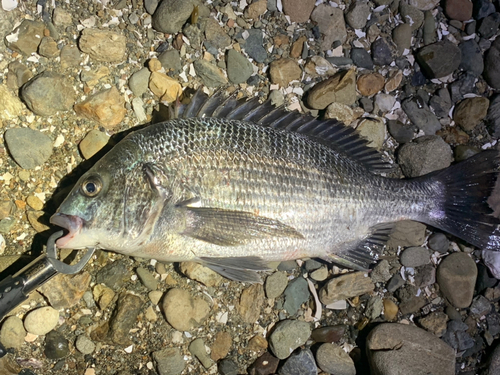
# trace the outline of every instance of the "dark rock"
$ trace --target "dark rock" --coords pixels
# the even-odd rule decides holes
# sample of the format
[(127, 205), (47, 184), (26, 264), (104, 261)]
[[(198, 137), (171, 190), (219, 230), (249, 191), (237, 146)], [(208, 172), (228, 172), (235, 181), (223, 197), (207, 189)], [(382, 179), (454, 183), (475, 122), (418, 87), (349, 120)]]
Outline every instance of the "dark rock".
[(282, 307), (291, 315), (295, 315), (302, 304), (308, 301), (310, 295), (307, 281), (302, 277), (298, 277), (290, 282), (284, 292), (284, 297), (285, 301)]
[(153, 352), (152, 355), (156, 363), (158, 371), (160, 375), (177, 375), (181, 374), (184, 369), (186, 364), (181, 351), (177, 348), (165, 348), (165, 349), (158, 351)]
[(482, 20), (478, 30), (479, 33), (483, 38), (488, 39), (495, 35), (498, 31), (500, 24), (500, 13), (496, 12), (494, 12), (487, 16)]
[(452, 155), (450, 146), (444, 142), (442, 138), (438, 136), (424, 136), (418, 138), (411, 142), (404, 144), (400, 149), (398, 158), (403, 172), (407, 177), (416, 177), (424, 175), (433, 171), (446, 168), (451, 164), (452, 159)]
[(249, 375), (268, 375), (275, 374), (279, 363), (279, 359), (273, 356), (269, 352), (265, 352), (264, 354), (257, 358), (253, 364), (249, 367), (248, 372)]
[(455, 103), (463, 99), (465, 94), (471, 93), (475, 93), (475, 83), (477, 79), (474, 75), (468, 72), (464, 72), (460, 77), (449, 85), (449, 89), (451, 94), (451, 99), (453, 103)]
[(441, 124), (435, 114), (430, 111), (428, 106), (424, 101), (423, 103), (417, 98), (412, 98), (410, 99), (406, 99), (402, 104), (402, 108), (405, 112), (414, 125), (415, 125), (427, 135), (432, 135), (441, 129)]
[(434, 233), (429, 237), (428, 241), (428, 245), (432, 250), (437, 251), (441, 253), (446, 253), (448, 250), (450, 243), (450, 242), (444, 233)]
[(482, 52), (479, 46), (475, 40), (471, 39), (472, 40), (463, 41), (459, 46), (461, 53), (462, 59), (459, 68), (465, 71), (467, 71), (477, 76), (481, 75), (483, 71), (484, 67)]
[(96, 275), (96, 283), (98, 284), (102, 283), (115, 291), (121, 288), (128, 277), (129, 273), (124, 262), (119, 260), (108, 264), (99, 270)]
[(450, 255), (443, 259), (438, 268), (437, 273), (437, 281), (442, 293), (452, 305), (459, 308), (463, 308), (467, 307), (471, 304), (475, 285), (477, 277), (477, 267), (473, 259), (466, 253), (457, 252)]
[(393, 62), (397, 55), (396, 47), (392, 40), (387, 37), (381, 37), (372, 43), (371, 48), (372, 53), (373, 61), (375, 65), (389, 65)]
[(500, 61), (500, 38), (497, 38), (493, 43), (490, 49), (486, 52), (485, 56), (484, 69), (483, 75), (488, 84), (492, 87), (496, 89), (500, 89), (500, 64), (497, 62)]
[(312, 331), (311, 338), (312, 339), (317, 342), (338, 343), (343, 337), (346, 331), (346, 325), (337, 325), (335, 326), (329, 326), (317, 328)]
[(253, 73), (253, 66), (249, 60), (244, 56), (240, 53), (233, 49), (229, 49), (227, 53), (227, 73), (229, 81), (236, 84), (242, 83), (246, 81)]
[(231, 359), (227, 358), (222, 360), (218, 363), (218, 370), (220, 375), (238, 375), (239, 371), (238, 365)]
[(462, 161), (467, 159), (475, 155), (480, 152), (481, 152), (481, 150), (475, 147), (466, 145), (459, 145), (455, 147), (454, 154), (455, 161)]
[(497, 336), (500, 332), (500, 314), (495, 312), (489, 314), (486, 319), (488, 328), (488, 330), (492, 336)]
[(215, 65), (205, 60), (196, 60), (193, 65), (197, 74), (203, 82), (207, 87), (218, 87), (223, 85), (227, 83), (227, 79), (219, 68)]
[[(360, 104), (364, 111), (368, 113), (371, 113), (373, 110), (374, 109), (373, 100), (369, 98), (364, 97), (360, 99)], [(499, 126), (499, 132), (500, 130), (500, 124)]]
[(161, 53), (158, 57), (158, 59), (161, 63), (162, 67), (167, 71), (171, 70), (175, 73), (181, 72), (182, 68), (179, 50), (172, 49)]
[(355, 65), (360, 68), (363, 68), (371, 70), (373, 69), (373, 61), (370, 55), (365, 49), (361, 48), (352, 48), (351, 51), (350, 57)]
[(465, 21), (469, 20), (472, 16), (473, 6), (472, 2), (468, 0), (444, 0), (444, 7), (445, 13), (451, 20)]
[(500, 95), (496, 95), (491, 98), (487, 116), (485, 120), (488, 126), (490, 131), (492, 132), (494, 137), (500, 137)]
[(442, 88), (437, 91), (437, 95), (433, 95), (430, 99), (429, 104), (432, 108), (437, 117), (445, 118), (448, 117), (452, 104), (450, 94), (446, 88)]
[(131, 328), (135, 325), (137, 317), (143, 306), (143, 302), (141, 298), (131, 293), (122, 293), (117, 301), (117, 305), (110, 320), (110, 335), (111, 339), (115, 344), (125, 346), (130, 345), (129, 332)]
[(398, 273), (394, 275), (393, 276), (389, 281), (386, 287), (389, 292), (393, 293), (398, 289), (405, 284), (406, 281), (403, 279), (399, 273)]
[(415, 280), (415, 285), (420, 288), (422, 289), (428, 286), (433, 285), (436, 281), (436, 270), (435, 266), (431, 264), (427, 264), (416, 269)]
[(455, 320), (450, 320), (447, 325), (447, 331), (442, 335), (442, 340), (448, 344), (453, 348), (459, 351), (466, 350), (474, 346), (474, 341), (472, 337), (466, 332), (468, 329), (468, 325), (459, 321)]
[(299, 351), (294, 353), (289, 357), (281, 368), (278, 372), (279, 375), (317, 375), (317, 369), (313, 354), (309, 349), (299, 349)]
[(68, 340), (60, 333), (56, 331), (50, 331), (45, 337), (45, 344), (44, 353), (47, 358), (55, 360), (63, 358), (69, 355), (70, 352)]
[(495, 12), (495, 7), (493, 3), (489, 0), (477, 0), (473, 1), (473, 15), (474, 19), (479, 20), (484, 18)]
[(9, 35), (5, 36), (5, 42), (8, 48), (15, 51), (28, 56), (37, 51), (39, 45), (44, 35), (45, 24), (41, 22), (24, 19), (20, 25)]
[(316, 361), (319, 368), (328, 374), (345, 375), (355, 375), (356, 371), (353, 360), (351, 358), (341, 347), (335, 344), (325, 343), (319, 347), (316, 353)]
[(475, 297), (470, 307), (470, 313), (478, 318), (480, 318), (486, 315), (491, 311), (492, 307), (492, 306), (489, 300), (483, 296), (480, 295)]
[(417, 52), (416, 57), (417, 61), (426, 75), (431, 78), (439, 78), (444, 77), (454, 72), (459, 66), (462, 58), (460, 50), (457, 46), (447, 40), (442, 40), (442, 41), (423, 47)]
[(153, 14), (152, 25), (154, 29), (160, 32), (174, 34), (181, 30), (183, 25), (192, 14), (194, 7), (192, 1), (178, 0), (163, 0), (158, 6)]
[(267, 52), (264, 47), (263, 35), (261, 30), (257, 29), (248, 30), (249, 35), (244, 44), (243, 47), (246, 53), (258, 63), (262, 63), (266, 60), (267, 56)]

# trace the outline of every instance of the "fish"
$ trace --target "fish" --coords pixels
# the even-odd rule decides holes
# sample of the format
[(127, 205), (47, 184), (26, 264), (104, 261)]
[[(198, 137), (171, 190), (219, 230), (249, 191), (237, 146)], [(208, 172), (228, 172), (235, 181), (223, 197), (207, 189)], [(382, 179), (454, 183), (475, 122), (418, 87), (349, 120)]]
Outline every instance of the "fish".
[(500, 220), (493, 215), (487, 200), (493, 190), (498, 174), (500, 159), (497, 150), (486, 150), (462, 162), (418, 178), (398, 179), (385, 177), (392, 166), (353, 129), (333, 119), (323, 120), (274, 106), (268, 101), (261, 104), (257, 97), (247, 100), (216, 93), (210, 97), (198, 90), (188, 105), (180, 108), (178, 118), (146, 126), (127, 135), (82, 176), (51, 218), (51, 223), (64, 228), (67, 233), (55, 243), (60, 248), (79, 249), (89, 247), (166, 262), (192, 261), (201, 263), (229, 279), (246, 282), (262, 282), (259, 272), (269, 270), (269, 262), (309, 258), (318, 258), (357, 270), (367, 270), (381, 254), (396, 222), (403, 220), (415, 220), (435, 227), (482, 249), (500, 250)]

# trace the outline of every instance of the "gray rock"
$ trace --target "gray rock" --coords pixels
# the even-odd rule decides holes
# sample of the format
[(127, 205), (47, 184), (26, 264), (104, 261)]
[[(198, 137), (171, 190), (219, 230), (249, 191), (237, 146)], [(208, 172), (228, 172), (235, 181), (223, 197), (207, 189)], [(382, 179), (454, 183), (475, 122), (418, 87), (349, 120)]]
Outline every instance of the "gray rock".
[(388, 261), (384, 259), (384, 260), (380, 261), (373, 270), (370, 274), (370, 277), (374, 283), (383, 283), (390, 279), (391, 277), (390, 269), (390, 265)]
[(420, 10), (410, 5), (405, 2), (401, 2), (399, 7), (400, 13), (404, 20), (404, 22), (410, 24), (412, 32), (418, 29), (422, 26), (424, 19), (424, 13)]
[(250, 29), (248, 31), (249, 35), (244, 44), (243, 47), (246, 53), (258, 63), (263, 63), (268, 57), (266, 49), (264, 47), (264, 43), (262, 31), (258, 29)]
[(354, 48), (351, 50), (351, 54), (350, 56), (354, 64), (355, 65), (361, 68), (363, 68), (371, 70), (373, 69), (373, 61), (370, 55), (365, 49), (361, 48)]
[(151, 15), (153, 15), (158, 5), (159, 1), (160, 0), (144, 0), (144, 6), (147, 12)]
[(394, 28), (392, 34), (393, 40), (397, 47), (399, 55), (402, 55), (405, 49), (411, 50), (411, 44), (412, 30), (410, 24), (406, 23), (403, 23)]
[(313, 354), (310, 349), (302, 349), (297, 352), (292, 354), (285, 362), (278, 372), (279, 375), (317, 375), (317, 369)]
[(267, 298), (276, 298), (280, 296), (284, 291), (288, 284), (288, 278), (284, 272), (277, 271), (271, 275), (266, 278), (265, 286), (265, 290)]
[(435, 284), (436, 280), (436, 270), (433, 264), (427, 264), (416, 269), (415, 282), (415, 286), (422, 289), (428, 286)]
[(441, 125), (436, 115), (432, 113), (426, 103), (420, 103), (413, 98), (411, 99), (407, 99), (402, 103), (402, 107), (405, 112), (414, 125), (415, 125), (427, 135), (432, 135), (441, 129)]
[(128, 277), (129, 273), (125, 264), (123, 261), (118, 261), (107, 264), (99, 270), (96, 275), (96, 284), (104, 284), (113, 290), (117, 290), (121, 288)]
[(128, 292), (122, 292), (119, 297), (114, 311), (109, 321), (109, 336), (112, 342), (117, 345), (126, 346), (133, 344), (129, 337), (130, 333), (129, 332), (136, 323), (137, 317), (143, 308), (144, 301), (140, 297)]
[(455, 103), (463, 99), (466, 94), (472, 93), (477, 91), (475, 87), (475, 83), (478, 78), (472, 74), (468, 72), (464, 72), (458, 79), (451, 83), (448, 87), (450, 91), (451, 97), (451, 102)]
[(476, 316), (478, 318), (484, 317), (486, 315), (492, 310), (492, 306), (490, 301), (485, 297), (481, 295), (479, 295), (473, 299), (473, 301), (470, 307), (470, 311), (472, 315)]
[(139, 97), (148, 91), (149, 81), (151, 74), (150, 70), (147, 68), (142, 68), (142, 69), (132, 74), (128, 82), (129, 87), (135, 96)]
[(38, 115), (47, 116), (55, 115), (57, 111), (67, 111), (71, 109), (76, 99), (76, 94), (72, 86), (64, 76), (52, 72), (46, 71), (29, 80), (22, 88), (21, 93), (22, 98), (25, 102), (30, 110)]
[(434, 335), (422, 329), (410, 325), (391, 323), (385, 323), (378, 326), (371, 331), (367, 339), (367, 349), (371, 368), (373, 373), (378, 374), (401, 374), (426, 375), (431, 373), (434, 375), (455, 375), (455, 351)]
[(436, 42), (437, 40), (436, 25), (436, 21), (431, 11), (426, 11), (424, 15), (423, 35), (424, 45), (428, 45)]
[(491, 355), (490, 359), (490, 363), (487, 372), (488, 375), (495, 375), (499, 373), (500, 373), (500, 344), (496, 344), (496, 346)]
[(237, 364), (232, 359), (228, 358), (221, 360), (218, 364), (218, 370), (220, 375), (238, 375), (239, 371), (239, 368)]
[(465, 71), (467, 71), (477, 76), (481, 75), (484, 68), (484, 64), (482, 52), (479, 46), (475, 40), (471, 39), (472, 40), (463, 41), (459, 46), (461, 53), (462, 59), (459, 68)]
[(444, 77), (454, 72), (460, 65), (462, 58), (460, 49), (454, 44), (447, 40), (442, 40), (442, 41), (423, 47), (417, 52), (416, 57), (419, 64), (426, 75), (431, 78), (439, 78)]
[(397, 249), (399, 246), (404, 247), (415, 246), (419, 246), (423, 244), (425, 240), (426, 236), (425, 232), (427, 227), (421, 223), (413, 221), (406, 220), (402, 221), (396, 222), (395, 226), (392, 232), (391, 232), (389, 240), (387, 244), (388, 248)]
[(359, 100), (361, 106), (365, 112), (370, 113), (372, 112), (374, 108), (373, 104), (373, 100), (369, 98), (364, 97)]
[(373, 61), (375, 65), (389, 65), (393, 62), (397, 55), (396, 50), (397, 47), (389, 37), (381, 37), (372, 43), (371, 48)]
[(396, 291), (398, 289), (405, 284), (405, 280), (403, 279), (399, 273), (397, 273), (391, 278), (386, 286), (387, 290), (392, 293)]
[(383, 308), (383, 299), (378, 296), (372, 296), (368, 301), (368, 302), (365, 309), (365, 315), (368, 319), (373, 320), (377, 318), (382, 314)]
[(12, 348), (16, 349), (21, 347), (25, 343), (24, 339), (26, 335), (23, 323), (21, 319), (15, 316), (10, 316), (6, 319), (5, 319), (0, 330), (0, 343), (2, 343), (5, 348)]
[(493, 134), (494, 137), (500, 137), (500, 95), (496, 95), (491, 98), (486, 119), (485, 120)]
[(424, 136), (402, 146), (399, 153), (399, 161), (404, 174), (408, 177), (416, 177), (424, 175), (436, 170), (444, 169), (450, 165), (452, 160), (452, 155), (450, 146), (444, 142), (442, 138), (437, 136)]
[(43, 22), (35, 21), (24, 19), (20, 25), (10, 34), (5, 37), (5, 45), (12, 50), (28, 56), (37, 51), (39, 45), (44, 35), (45, 26)]
[(345, 19), (349, 26), (355, 29), (361, 29), (365, 27), (368, 18), (370, 14), (370, 7), (366, 1), (357, 1), (352, 3), (345, 16)]
[(136, 272), (142, 284), (147, 288), (151, 290), (155, 290), (158, 288), (159, 282), (154, 276), (153, 274), (146, 269), (142, 267), (137, 267)]
[(482, 151), (479, 148), (471, 146), (465, 145), (458, 145), (454, 150), (454, 155), (455, 161), (462, 161), (467, 159)]
[(500, 13), (496, 12), (494, 12), (483, 19), (478, 29), (479, 34), (484, 38), (487, 39), (491, 38), (496, 32), (497, 34), (500, 24)]
[(282, 359), (288, 358), (293, 351), (294, 350), (305, 343), (309, 338), (311, 334), (311, 328), (309, 324), (303, 321), (293, 320), (285, 320), (277, 323), (275, 328), (269, 338), (269, 345), (271, 350), (277, 358)]
[(157, 369), (160, 375), (177, 375), (181, 374), (184, 370), (186, 363), (181, 353), (180, 349), (176, 348), (167, 348), (162, 350), (153, 352), (153, 358), (156, 363)]
[(227, 83), (227, 79), (219, 68), (205, 60), (196, 60), (193, 65), (197, 74), (203, 82), (207, 87), (218, 87), (223, 85)]
[(161, 63), (162, 67), (167, 71), (171, 70), (175, 73), (181, 72), (182, 68), (179, 50), (172, 49), (172, 50), (165, 51), (161, 53), (158, 57), (158, 59)]
[(392, 137), (399, 143), (407, 143), (413, 139), (415, 133), (415, 129), (413, 125), (409, 124), (404, 124), (397, 120), (388, 120), (387, 125), (388, 130)]
[(448, 89), (442, 88), (437, 91), (437, 95), (433, 95), (430, 99), (429, 103), (433, 110), (437, 117), (445, 118), (448, 117), (450, 109), (452, 104), (450, 95)]
[(343, 11), (339, 8), (335, 8), (326, 4), (319, 4), (313, 11), (311, 15), (311, 20), (316, 22), (323, 37), (321, 40), (321, 49), (325, 51), (332, 48), (332, 44), (336, 41), (343, 43), (346, 41), (347, 37)]
[(86, 336), (84, 335), (79, 335), (75, 343), (76, 348), (84, 355), (93, 353), (95, 349), (95, 343)]
[(340, 346), (330, 343), (323, 343), (318, 349), (316, 353), (316, 361), (319, 368), (323, 371), (329, 374), (342, 375), (355, 375), (356, 371), (353, 360), (351, 358)]
[(246, 82), (249, 77), (253, 74), (253, 66), (247, 58), (237, 51), (231, 48), (227, 53), (227, 73), (229, 81), (235, 84)]
[(477, 268), (473, 259), (467, 253), (454, 253), (444, 258), (437, 270), (437, 282), (444, 297), (454, 306), (458, 308), (464, 308), (469, 307), (472, 301), (477, 275)]
[(495, 12), (495, 7), (493, 3), (489, 0), (477, 0), (473, 2), (473, 16), (475, 20), (479, 20), (484, 18)]
[(210, 368), (212, 366), (213, 362), (206, 350), (204, 341), (200, 338), (197, 338), (191, 342), (189, 346), (189, 350), (193, 356), (195, 356), (202, 364), (206, 369)]
[(406, 249), (405, 249), (401, 255), (400, 260), (401, 264), (406, 267), (410, 267), (413, 268), (421, 266), (430, 263), (430, 255), (428, 249), (421, 247), (411, 247)]
[[(183, 33), (189, 40), (191, 45), (195, 47), (197, 47), (201, 45), (202, 41), (202, 32), (198, 27), (198, 26), (190, 24), (188, 24), (184, 27), (183, 32)], [(216, 54), (218, 53), (216, 49), (215, 48)]]
[(213, 18), (207, 18), (205, 22), (206, 22), (205, 27), (205, 34), (206, 38), (210, 43), (213, 46), (218, 49), (223, 49), (227, 47), (231, 44), (231, 39), (224, 30), (219, 24), (218, 21)]
[(429, 237), (428, 241), (428, 245), (432, 250), (437, 251), (441, 253), (446, 253), (448, 250), (450, 243), (450, 242), (444, 233), (434, 233)]
[(14, 159), (23, 169), (32, 169), (46, 162), (52, 154), (53, 148), (53, 142), (47, 135), (36, 130), (28, 128), (13, 128), (7, 130), (4, 135), (7, 148)]
[(79, 67), (82, 60), (81, 54), (79, 50), (76, 46), (72, 45), (66, 45), (61, 49), (60, 56), (61, 67), (64, 69)]
[(500, 61), (500, 38), (497, 38), (492, 44), (491, 48), (487, 51), (485, 55), (484, 66), (484, 70), (483, 75), (488, 84), (492, 87), (496, 89), (500, 89), (500, 64), (497, 62)]
[(467, 324), (457, 320), (450, 320), (447, 325), (447, 331), (442, 335), (442, 340), (452, 347), (458, 351), (463, 351), (471, 348), (475, 345), (474, 339), (466, 332), (469, 328)]
[(282, 307), (291, 315), (295, 315), (303, 303), (307, 302), (310, 296), (308, 284), (306, 280), (302, 277), (298, 277), (290, 282), (286, 288), (284, 293), (284, 297), (285, 301)]
[(187, 20), (192, 14), (194, 7), (192, 0), (163, 0), (156, 9), (153, 15), (152, 25), (154, 29), (160, 32), (174, 34), (180, 31)]

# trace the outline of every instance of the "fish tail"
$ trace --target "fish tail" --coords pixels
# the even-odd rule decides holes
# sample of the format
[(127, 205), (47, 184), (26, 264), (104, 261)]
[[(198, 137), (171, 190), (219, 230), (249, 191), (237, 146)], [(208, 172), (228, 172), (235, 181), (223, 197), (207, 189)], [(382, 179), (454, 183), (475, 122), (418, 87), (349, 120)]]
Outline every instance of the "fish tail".
[[(451, 234), (483, 250), (500, 250), (500, 221), (498, 217), (500, 213), (500, 192), (493, 194), (500, 186), (497, 182), (500, 166), (500, 153), (495, 150), (489, 150), (480, 153), (462, 162), (443, 170), (424, 177), (438, 182), (441, 193), (435, 208), (429, 214), (425, 222)], [(495, 211), (499, 211), (494, 213), (494, 205), (498, 206)]]

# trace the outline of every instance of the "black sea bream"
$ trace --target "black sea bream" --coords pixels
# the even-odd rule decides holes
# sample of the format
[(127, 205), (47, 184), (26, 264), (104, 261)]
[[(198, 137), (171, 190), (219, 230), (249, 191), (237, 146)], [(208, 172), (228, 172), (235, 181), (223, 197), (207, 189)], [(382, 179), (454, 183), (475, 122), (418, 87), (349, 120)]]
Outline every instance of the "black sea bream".
[(499, 159), (497, 151), (487, 151), (449, 168), (420, 178), (402, 180), (385, 178), (378, 174), (386, 166), (377, 151), (370, 148), (352, 129), (332, 120), (323, 121), (275, 108), (269, 103), (259, 104), (256, 99), (245, 102), (216, 95), (209, 99), (199, 91), (179, 118), (155, 124), (131, 133), (83, 175), (50, 221), (69, 230), (57, 243), (62, 248), (96, 247), (129, 255), (166, 261), (199, 261), (229, 278), (245, 281), (259, 281), (256, 271), (266, 269), (266, 262), (313, 257), (329, 260), (357, 269), (366, 269), (383, 247), (394, 222), (409, 219), (423, 222), (452, 234), (482, 249), (500, 250), (500, 221), (491, 215), (491, 210), (486, 201), (496, 181)]

